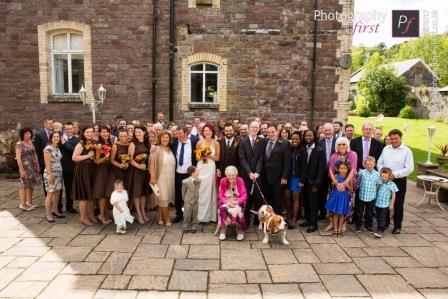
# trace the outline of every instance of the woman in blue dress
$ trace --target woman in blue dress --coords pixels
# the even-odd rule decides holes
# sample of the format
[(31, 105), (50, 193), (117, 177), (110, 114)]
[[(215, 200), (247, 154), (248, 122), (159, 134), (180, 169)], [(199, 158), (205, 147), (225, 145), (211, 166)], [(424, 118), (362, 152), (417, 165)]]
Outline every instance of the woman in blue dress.
[(342, 227), (345, 220), (345, 216), (349, 214), (350, 212), (349, 206), (350, 202), (350, 192), (351, 186), (348, 188), (343, 184), (347, 178), (350, 168), (349, 164), (346, 160), (341, 160), (336, 162), (336, 168), (337, 172), (335, 176), (337, 183), (333, 183), (333, 189), (331, 193), (325, 206), (325, 209), (332, 213), (332, 222), (334, 230), (333, 235), (339, 236), (343, 236)]
[(292, 229), (295, 228), (300, 207), (300, 197), (301, 187), (299, 187), (300, 181), (299, 174), (300, 176), (302, 165), (302, 154), (301, 150), (302, 143), (302, 139), (299, 132), (293, 132), (290, 137), (291, 151), (291, 161), (292, 165), (290, 175), (288, 181), (289, 183), (287, 188), (285, 191), (285, 207), (287, 211), (288, 228)]

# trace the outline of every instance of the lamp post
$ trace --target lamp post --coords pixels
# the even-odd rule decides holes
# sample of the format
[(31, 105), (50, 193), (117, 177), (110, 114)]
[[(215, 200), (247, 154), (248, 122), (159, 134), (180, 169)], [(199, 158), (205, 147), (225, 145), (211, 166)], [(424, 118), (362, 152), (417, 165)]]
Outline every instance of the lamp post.
[(428, 150), (427, 161), (424, 163), (427, 165), (432, 165), (432, 163), (430, 159), (431, 155), (432, 139), (433, 135), (434, 136), (436, 129), (437, 128), (433, 125), (432, 125), (428, 127), (429, 141), (428, 146)]
[(92, 115), (93, 123), (96, 123), (96, 112), (100, 103), (102, 106), (106, 97), (106, 90), (101, 84), (100, 88), (98, 90), (98, 96), (99, 100), (95, 100), (93, 93), (91, 93), (91, 95), (88, 99), (88, 95), (86, 90), (83, 85), (79, 91), (79, 94), (80, 98), (84, 106), (85, 104), (89, 105), (91, 112), (92, 110)]

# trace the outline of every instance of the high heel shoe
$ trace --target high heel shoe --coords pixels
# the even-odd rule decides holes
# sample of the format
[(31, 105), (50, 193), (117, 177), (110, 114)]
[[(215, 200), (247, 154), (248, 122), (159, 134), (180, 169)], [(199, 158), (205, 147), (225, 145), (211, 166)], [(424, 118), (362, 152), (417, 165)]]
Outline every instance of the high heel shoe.
[(62, 214), (58, 214), (54, 212), (52, 213), (54, 217), (59, 218), (65, 218), (66, 216)]
[(88, 221), (81, 221), (80, 220), (81, 224), (88, 226), (92, 226), (94, 224), (92, 222)]
[(98, 218), (99, 223), (103, 225), (107, 225), (111, 223), (111, 220), (105, 220), (99, 217)]
[(54, 218), (48, 218), (47, 216), (47, 222), (50, 223), (55, 223), (55, 222)]

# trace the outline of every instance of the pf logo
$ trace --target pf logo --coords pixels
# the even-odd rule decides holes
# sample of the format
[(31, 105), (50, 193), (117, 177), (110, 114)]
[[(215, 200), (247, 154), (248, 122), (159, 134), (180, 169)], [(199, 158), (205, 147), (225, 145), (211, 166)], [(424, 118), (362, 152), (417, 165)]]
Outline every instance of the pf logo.
[(419, 10), (392, 10), (392, 37), (406, 37), (404, 38), (413, 37), (419, 37)]

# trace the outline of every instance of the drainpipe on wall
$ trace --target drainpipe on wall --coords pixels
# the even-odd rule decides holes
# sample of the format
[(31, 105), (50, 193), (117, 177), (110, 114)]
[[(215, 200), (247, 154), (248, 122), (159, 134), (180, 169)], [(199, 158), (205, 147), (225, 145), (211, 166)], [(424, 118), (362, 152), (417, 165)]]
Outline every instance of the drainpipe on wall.
[(174, 16), (175, 18), (174, 12), (175, 4), (174, 0), (170, 0), (169, 5), (170, 22), (169, 23), (169, 114), (169, 121), (173, 121), (173, 113), (174, 91), (174, 54), (176, 50), (174, 46), (174, 23), (175, 25)]
[(153, 0), (152, 3), (153, 4), (152, 9), (152, 18), (153, 16), (152, 25), (152, 121), (155, 122), (156, 120), (156, 86), (157, 80), (156, 75), (156, 53), (157, 49), (156, 44), (157, 39), (156, 30), (156, 26), (157, 22), (156, 18), (157, 12), (157, 0)]
[[(312, 128), (315, 127), (315, 103), (316, 91), (317, 69), (317, 31), (318, 23), (317, 18), (314, 19), (313, 34), (313, 43), (312, 64), (312, 68), (311, 95), (311, 99), (310, 108), (311, 112), (310, 121)], [(318, 0), (315, 0), (315, 3), (314, 10), (318, 10)], [(314, 16), (314, 12), (312, 15)]]

